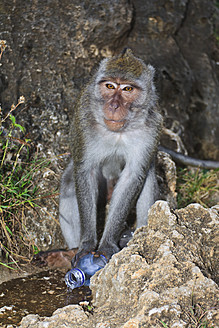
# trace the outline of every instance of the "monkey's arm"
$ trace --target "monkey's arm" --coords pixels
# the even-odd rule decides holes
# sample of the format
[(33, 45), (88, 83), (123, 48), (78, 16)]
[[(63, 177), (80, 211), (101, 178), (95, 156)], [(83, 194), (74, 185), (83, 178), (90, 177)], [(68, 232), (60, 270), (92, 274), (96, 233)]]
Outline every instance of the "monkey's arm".
[(108, 218), (104, 230), (104, 232), (99, 245), (98, 252), (104, 254), (109, 258), (115, 253), (119, 251), (118, 243), (121, 235), (122, 230), (124, 229), (127, 216), (130, 210), (142, 189), (145, 179), (145, 174), (136, 168), (134, 170), (127, 165), (124, 169), (115, 187), (110, 204)]
[(80, 213), (80, 218), (81, 232), (79, 248), (78, 253), (83, 251), (84, 253), (92, 251), (96, 248), (97, 241), (96, 228), (96, 212), (98, 192), (98, 175), (95, 169), (90, 170), (83, 165), (80, 167), (78, 166), (75, 176), (75, 182), (79, 213)]
[(184, 155), (162, 146), (159, 146), (159, 150), (160, 150), (169, 154), (177, 163), (182, 164), (188, 166), (193, 166), (208, 169), (218, 169), (219, 167), (219, 162), (215, 161), (207, 160), (196, 159), (189, 156)]

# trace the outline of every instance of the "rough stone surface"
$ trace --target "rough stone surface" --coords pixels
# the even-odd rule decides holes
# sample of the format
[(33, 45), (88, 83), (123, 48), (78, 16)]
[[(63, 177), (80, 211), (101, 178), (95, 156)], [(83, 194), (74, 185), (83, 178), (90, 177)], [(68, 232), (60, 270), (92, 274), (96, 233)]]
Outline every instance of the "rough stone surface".
[[(51, 318), (41, 318), (37, 315), (31, 315), (24, 318), (20, 327), (30, 327), (34, 328), (53, 327), (96, 327), (119, 328), (162, 327), (161, 322), (165, 323), (169, 327), (191, 327), (196, 320), (209, 325), (205, 327), (218, 327), (219, 320), (217, 306), (219, 291), (217, 280), (218, 269), (217, 265), (218, 255), (216, 248), (219, 241), (218, 229), (219, 219), (218, 208), (206, 209), (198, 204), (192, 204), (183, 209), (171, 211), (167, 202), (159, 201), (152, 206), (149, 216), (148, 227), (142, 227), (135, 232), (134, 237), (126, 248), (114, 255), (108, 264), (91, 279), (91, 287), (93, 295), (94, 314), (85, 313), (80, 306), (69, 306), (55, 311)], [(202, 313), (206, 314), (201, 319)]]
[(176, 165), (168, 154), (161, 151), (159, 151), (157, 155), (157, 166), (156, 170), (157, 174), (157, 180), (159, 185), (160, 191), (160, 199), (167, 200), (171, 208), (176, 208), (177, 206), (177, 202), (176, 197), (177, 199), (176, 186)]

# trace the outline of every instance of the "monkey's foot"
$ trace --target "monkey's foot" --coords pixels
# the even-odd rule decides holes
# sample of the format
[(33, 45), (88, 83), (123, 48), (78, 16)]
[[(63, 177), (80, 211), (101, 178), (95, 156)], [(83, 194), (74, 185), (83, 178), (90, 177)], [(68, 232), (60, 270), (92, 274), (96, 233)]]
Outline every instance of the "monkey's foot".
[(121, 235), (118, 245), (117, 244), (115, 240), (115, 242), (111, 241), (111, 242), (108, 241), (104, 242), (106, 241), (101, 242), (100, 246), (98, 247), (97, 254), (102, 254), (109, 260), (113, 254), (117, 253), (118, 252), (123, 248), (126, 247), (128, 242), (132, 239), (134, 231), (130, 229), (126, 229)]
[(97, 253), (99, 254), (103, 254), (107, 259), (108, 261), (112, 256), (112, 255), (120, 251), (121, 250), (116, 244), (110, 243), (106, 243), (108, 244), (101, 244), (98, 248), (98, 249)]
[(125, 230), (122, 234), (120, 238), (119, 245), (119, 246), (121, 249), (127, 246), (127, 244), (132, 238), (134, 234), (134, 230), (128, 229), (130, 230)]
[(39, 267), (45, 267), (47, 266), (52, 269), (59, 268), (64, 268), (68, 269), (71, 268), (71, 261), (74, 257), (77, 251), (77, 249), (73, 249), (69, 250), (58, 250), (44, 251), (46, 252), (41, 251), (33, 257), (32, 264), (33, 264)]

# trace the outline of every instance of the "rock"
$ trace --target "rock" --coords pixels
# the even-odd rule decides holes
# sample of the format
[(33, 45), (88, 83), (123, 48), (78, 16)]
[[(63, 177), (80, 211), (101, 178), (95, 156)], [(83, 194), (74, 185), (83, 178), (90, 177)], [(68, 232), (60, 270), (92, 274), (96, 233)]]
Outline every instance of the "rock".
[(87, 327), (89, 327), (89, 321), (86, 314), (85, 313), (81, 307), (77, 305), (69, 305), (65, 307), (66, 308), (56, 310), (53, 314), (53, 316), (45, 319), (41, 320), (38, 315), (33, 315), (31, 314), (25, 317), (22, 321), (22, 327), (25, 328), (31, 327), (44, 328), (53, 328), (60, 327), (64, 325), (70, 328)]
[(169, 204), (171, 208), (176, 208), (177, 206), (177, 201), (176, 196), (177, 198), (176, 187), (176, 166), (174, 162), (168, 154), (161, 151), (159, 151), (157, 155), (157, 178), (160, 190), (160, 199), (168, 201)]
[(219, 217), (215, 208), (207, 209), (198, 204), (192, 204), (183, 209), (171, 211), (166, 201), (158, 201), (152, 207), (149, 214), (148, 226), (136, 230), (133, 238), (123, 250), (113, 256), (109, 263), (91, 278), (91, 287), (93, 295), (94, 314), (84, 313), (79, 306), (69, 306), (55, 311), (51, 318), (43, 318), (28, 316), (22, 320), (20, 328), (29, 327), (51, 327), (60, 326), (65, 323), (70, 327), (95, 327), (123, 328), (160, 327), (162, 322), (169, 327), (192, 327), (192, 322), (197, 319), (201, 323), (207, 322), (210, 327), (218, 327), (218, 313), (216, 307), (219, 291), (217, 277), (218, 270), (216, 248), (219, 240), (218, 231)]

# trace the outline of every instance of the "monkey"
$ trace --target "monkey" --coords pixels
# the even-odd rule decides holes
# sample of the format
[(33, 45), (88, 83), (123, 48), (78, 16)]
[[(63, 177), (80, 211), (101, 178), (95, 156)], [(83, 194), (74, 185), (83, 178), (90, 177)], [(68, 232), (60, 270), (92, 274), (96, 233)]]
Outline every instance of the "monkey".
[[(158, 99), (154, 83), (154, 69), (151, 65), (147, 65), (139, 58), (135, 57), (132, 51), (127, 48), (120, 54), (110, 58), (103, 59), (97, 71), (92, 78), (90, 82), (82, 92), (76, 106), (70, 129), (70, 150), (73, 157), (64, 172), (61, 180), (60, 203), (59, 216), (62, 233), (69, 248), (78, 248), (76, 259), (88, 252), (94, 252), (105, 255), (109, 260), (112, 255), (120, 250), (118, 245), (122, 232), (125, 227), (127, 217), (132, 206), (136, 203), (136, 228), (147, 224), (147, 214), (149, 209), (158, 197), (158, 188), (155, 173), (155, 157), (159, 141), (159, 137), (162, 129), (163, 119), (158, 106)], [(107, 193), (107, 185), (117, 178), (110, 202), (108, 216), (99, 242), (97, 238), (97, 212), (99, 199)]]
[[(61, 181), (60, 204), (60, 223), (63, 235), (70, 250), (65, 250), (41, 252), (35, 257), (35, 261), (39, 266), (49, 265), (49, 266), (70, 268), (72, 258), (76, 259), (87, 252), (94, 251), (98, 254), (104, 254), (108, 259), (126, 245), (132, 234), (123, 233), (127, 216), (132, 206), (136, 204), (137, 219), (136, 228), (147, 224), (147, 214), (150, 207), (160, 197), (155, 172), (155, 158), (163, 123), (163, 119), (158, 106), (158, 99), (154, 83), (154, 69), (151, 65), (147, 65), (140, 59), (134, 56), (130, 49), (125, 49), (121, 54), (104, 60), (100, 64), (99, 68), (79, 97), (70, 129), (70, 144), (72, 159), (63, 174)], [(113, 181), (117, 181), (113, 190), (109, 207), (108, 220), (106, 221), (102, 237), (98, 243), (97, 233), (99, 204), (104, 207), (106, 203), (107, 192)], [(184, 164), (202, 166), (207, 164), (209, 168), (218, 166), (218, 162), (197, 160), (171, 151), (172, 158)], [(160, 150), (170, 153), (169, 149), (159, 146)]]

